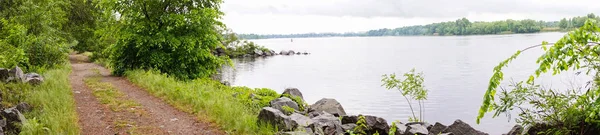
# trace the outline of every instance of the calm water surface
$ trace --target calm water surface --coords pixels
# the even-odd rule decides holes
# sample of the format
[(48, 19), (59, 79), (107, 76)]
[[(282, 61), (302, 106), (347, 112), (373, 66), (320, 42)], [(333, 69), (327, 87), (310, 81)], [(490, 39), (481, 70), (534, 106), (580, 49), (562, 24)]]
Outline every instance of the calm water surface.
[[(508, 132), (514, 124), (514, 120), (508, 121), (507, 117), (503, 116), (491, 119), (488, 114), (479, 126), (474, 122), (494, 66), (520, 49), (546, 41), (553, 42), (562, 37), (565, 33), (542, 33), (536, 34), (473, 36), (450, 36), (444, 37), (426, 36), (404, 37), (371, 37), (299, 38), (290, 43), (290, 39), (277, 39), (253, 40), (257, 43), (277, 51), (284, 50), (293, 50), (313, 53), (309, 55), (277, 56), (266, 58), (234, 60), (236, 68), (227, 70), (223, 77), (234, 85), (254, 87), (265, 87), (281, 92), (287, 87), (295, 87), (300, 89), (308, 103), (311, 104), (322, 98), (335, 98), (341, 103), (348, 114), (367, 114), (383, 117), (389, 122), (397, 120), (406, 122), (411, 113), (407, 103), (398, 91), (387, 90), (381, 86), (381, 78), (383, 74), (395, 73), (400, 74), (408, 71), (413, 68), (424, 73), (426, 87), (429, 91), (429, 96), (425, 106), (425, 120), (431, 122), (439, 122), (448, 125), (457, 119), (461, 119), (477, 129), (492, 134), (500, 134)], [(535, 60), (543, 51), (534, 49), (524, 53), (505, 69), (506, 85), (511, 79), (518, 80), (526, 79), (536, 68)], [(568, 73), (555, 77), (545, 76), (541, 78), (540, 83), (552, 88), (564, 88), (583, 84), (588, 78), (576, 76), (572, 73)]]

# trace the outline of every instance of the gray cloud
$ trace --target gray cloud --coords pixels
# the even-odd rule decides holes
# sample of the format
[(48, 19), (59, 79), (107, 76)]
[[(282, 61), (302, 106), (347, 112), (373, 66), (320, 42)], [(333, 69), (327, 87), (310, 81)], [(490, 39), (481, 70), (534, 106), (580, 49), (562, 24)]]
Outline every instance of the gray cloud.
[(253, 0), (250, 4), (249, 0), (227, 0), (222, 8), (226, 12), (235, 12), (243, 14), (282, 14), (305, 15), (343, 16), (362, 17), (393, 17), (410, 18), (414, 17), (433, 18), (463, 17), (473, 13), (506, 14), (540, 14), (569, 15), (564, 17), (583, 15), (590, 13), (600, 13), (600, 8), (595, 0), (572, 0), (568, 1), (546, 0), (339, 0), (335, 1), (329, 0), (279, 0), (275, 1), (263, 0)]

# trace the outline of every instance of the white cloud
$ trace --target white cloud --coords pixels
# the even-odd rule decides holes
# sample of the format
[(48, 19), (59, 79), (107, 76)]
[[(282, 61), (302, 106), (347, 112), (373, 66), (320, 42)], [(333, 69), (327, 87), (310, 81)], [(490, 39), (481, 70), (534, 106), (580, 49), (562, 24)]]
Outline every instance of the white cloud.
[(404, 26), (454, 20), (458, 18), (465, 17), (473, 21), (487, 21), (511, 19), (557, 20), (564, 17), (580, 16), (589, 13), (600, 13), (600, 8), (595, 0), (573, 0), (567, 1), (559, 0), (442, 0), (226, 0), (222, 7), (226, 15), (223, 21), (237, 33), (259, 33), (263, 34), (278, 33), (336, 32), (362, 31), (381, 28), (394, 28)]

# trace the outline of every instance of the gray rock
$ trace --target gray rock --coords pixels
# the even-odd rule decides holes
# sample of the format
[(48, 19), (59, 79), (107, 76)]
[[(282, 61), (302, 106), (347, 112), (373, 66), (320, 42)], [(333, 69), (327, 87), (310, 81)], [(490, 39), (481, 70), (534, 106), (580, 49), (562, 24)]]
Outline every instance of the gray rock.
[(460, 120), (456, 120), (453, 124), (447, 127), (442, 133), (447, 133), (452, 132), (453, 134), (460, 135), (488, 135), (488, 134), (477, 130), (471, 127), (471, 126), (464, 122)]
[(282, 94), (283, 96), (283, 94), (287, 94), (293, 96), (297, 96), (299, 97), (304, 101), (302, 93), (298, 90), (300, 89), (294, 88), (286, 88)]
[(5, 118), (6, 122), (6, 127), (4, 128), (7, 132), (14, 133), (19, 133), (20, 131), (20, 129), (19, 128), (22, 123), (22, 122), (26, 121), (26, 118), (22, 115), (20, 111), (15, 108), (17, 107), (13, 107), (4, 110), (0, 112), (0, 115)]
[(426, 130), (429, 130), (434, 126), (426, 122), (410, 122), (406, 124), (407, 126), (410, 125), (415, 124), (419, 124), (424, 126), (428, 129)]
[(16, 67), (10, 70), (9, 71), (9, 76), (8, 81), (11, 81), (22, 82), (24, 79), (23, 71), (17, 66)]
[(313, 135), (304, 131), (294, 131), (292, 132), (282, 132), (275, 134), (278, 135)]
[(288, 55), (288, 52), (283, 50), (282, 51), (281, 50), (279, 54), (282, 55)]
[(315, 111), (319, 112), (324, 111), (328, 113), (332, 114), (337, 117), (346, 115), (346, 113), (343, 108), (342, 106), (337, 100), (329, 98), (324, 98), (314, 103), (316, 104), (311, 105), (311, 112), (314, 111)]
[(270, 106), (281, 111), (281, 112), (285, 112), (285, 109), (284, 111), (283, 106), (287, 106), (292, 108), (296, 110), (296, 111), (300, 109), (299, 108), (298, 104), (289, 98), (285, 97), (283, 97), (270, 101)]
[(390, 128), (385, 119), (379, 117), (368, 115), (364, 115), (365, 117), (367, 128), (368, 126), (370, 130), (366, 130), (367, 134), (373, 134), (377, 132), (381, 134), (388, 134)]
[(404, 124), (400, 122), (392, 122), (395, 123), (396, 127), (396, 130), (395, 135), (406, 135), (404, 134), (408, 133), (407, 131), (408, 127)]
[(30, 105), (24, 102), (20, 103), (16, 105), (16, 109), (20, 111), (21, 112), (25, 113), (26, 112), (30, 112), (32, 109)]
[(306, 55), (310, 54), (308, 52), (303, 52), (302, 54)]
[(286, 55), (294, 55), (295, 53), (295, 51), (291, 50), (289, 50)]
[(342, 134), (345, 132), (343, 131), (341, 122), (338, 118), (332, 115), (327, 115), (326, 113), (313, 118), (312, 119), (313, 123), (309, 125), (309, 126), (315, 134), (324, 135), (337, 135)]
[(505, 135), (519, 135), (523, 132), (524, 128), (520, 125), (516, 125)]
[(296, 52), (297, 55), (300, 55), (302, 53), (300, 52)]
[(44, 80), (44, 78), (40, 75), (36, 73), (29, 73), (25, 74), (24, 82), (27, 83), (29, 83), (33, 85), (37, 85), (41, 84)]
[(348, 124), (353, 123), (353, 124), (358, 122), (358, 116), (354, 115), (344, 115), (346, 116), (342, 116), (341, 122), (343, 123), (341, 124)]
[(254, 50), (254, 54), (260, 56), (264, 55), (263, 51), (262, 51), (258, 49), (256, 50)]
[(303, 127), (301, 128), (307, 127), (314, 122), (311, 120), (312, 119), (308, 117), (298, 113), (293, 113), (293, 114), (289, 116), (291, 120), (295, 122), (296, 123), (298, 123), (298, 126)]
[(263, 123), (270, 124), (274, 126), (278, 129), (282, 131), (294, 131), (298, 125), (298, 124), (291, 120), (291, 118), (280, 111), (274, 108), (268, 107), (263, 107), (260, 112), (258, 116), (258, 120)]
[(429, 129), (430, 135), (436, 135), (440, 133), (448, 127), (438, 122), (437, 122), (432, 126), (433, 127)]
[(410, 124), (412, 125), (407, 125), (408, 129), (409, 130), (405, 133), (407, 133), (411, 135), (428, 135), (429, 133), (429, 132), (426, 127), (426, 126), (419, 124)]
[(349, 123), (347, 124), (343, 124), (342, 127), (343, 131), (350, 131), (348, 130), (352, 131), (357, 125), (353, 123)]
[(309, 112), (308, 115), (311, 119), (312, 118), (322, 115), (329, 115), (333, 117), (335, 117), (335, 116), (324, 111), (316, 112), (318, 111), (312, 111), (314, 112)]
[(10, 77), (9, 74), (9, 70), (4, 68), (0, 68), (0, 82), (7, 82), (9, 77)]

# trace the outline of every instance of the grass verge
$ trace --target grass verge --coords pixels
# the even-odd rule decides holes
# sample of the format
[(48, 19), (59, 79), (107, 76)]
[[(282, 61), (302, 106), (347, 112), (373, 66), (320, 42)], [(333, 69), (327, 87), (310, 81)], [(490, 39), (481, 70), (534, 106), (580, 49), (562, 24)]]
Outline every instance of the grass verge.
[(48, 134), (80, 134), (77, 114), (75, 109), (75, 105), (68, 77), (71, 71), (69, 63), (63, 66), (58, 68), (45, 71), (42, 75), (45, 79), (45, 82), (38, 86), (33, 86), (26, 84), (8, 84), (0, 83), (0, 90), (2, 90), (2, 105), (5, 107), (9, 107), (21, 102), (26, 102), (33, 107), (32, 111), (24, 113), (25, 117), (29, 119), (23, 123), (21, 134), (27, 135)]
[(129, 71), (125, 74), (129, 80), (135, 84), (142, 87), (155, 96), (161, 98), (170, 104), (179, 109), (186, 112), (195, 114), (199, 117), (206, 118), (215, 123), (229, 134), (274, 134), (275, 129), (267, 124), (257, 124), (257, 116), (261, 107), (268, 105), (268, 101), (280, 96), (275, 91), (267, 89), (252, 89), (245, 87), (233, 87), (225, 86), (216, 81), (208, 79), (198, 79), (190, 81), (180, 81), (153, 71), (147, 71), (137, 70), (135, 71)]

